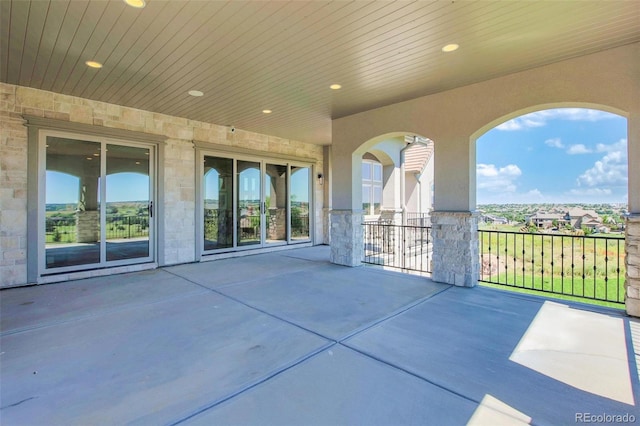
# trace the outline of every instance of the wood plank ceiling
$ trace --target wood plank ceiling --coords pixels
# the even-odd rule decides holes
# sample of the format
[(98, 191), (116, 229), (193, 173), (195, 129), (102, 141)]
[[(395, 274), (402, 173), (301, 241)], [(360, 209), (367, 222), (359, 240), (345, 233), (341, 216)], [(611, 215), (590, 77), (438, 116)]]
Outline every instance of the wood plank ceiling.
[[(319, 144), (331, 143), (331, 119), (566, 59), (640, 41), (640, 1), (512, 1), (508, 2), (472, 1), (173, 1), (147, 0), (146, 8), (134, 9), (120, 0), (101, 1), (65, 0), (46, 1), (0, 0), (0, 81), (254, 131)], [(461, 46), (453, 53), (442, 53), (441, 48), (452, 42)], [(89, 69), (84, 63), (90, 59), (104, 64), (102, 69)], [(188, 96), (189, 89), (205, 92), (203, 97)], [(343, 85), (341, 90), (328, 89), (334, 82)]]

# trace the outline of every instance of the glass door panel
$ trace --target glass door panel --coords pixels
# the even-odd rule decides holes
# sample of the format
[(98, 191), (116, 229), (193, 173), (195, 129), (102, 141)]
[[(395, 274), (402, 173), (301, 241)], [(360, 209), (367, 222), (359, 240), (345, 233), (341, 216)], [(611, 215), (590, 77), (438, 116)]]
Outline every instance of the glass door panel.
[(203, 190), (204, 196), (204, 251), (233, 247), (233, 159), (205, 156), (203, 176), (204, 186)]
[(47, 136), (46, 140), (45, 215), (45, 269), (100, 263), (100, 186), (101, 166), (100, 161), (101, 143)]
[(282, 165), (266, 164), (265, 168), (264, 183), (265, 217), (265, 243), (269, 244), (286, 243), (287, 239), (287, 165)]
[(311, 171), (310, 167), (291, 166), (291, 174), (290, 199), (291, 219), (290, 224), (292, 241), (305, 240), (310, 240), (310, 205), (311, 195), (310, 191), (311, 175)]
[(105, 208), (106, 260), (110, 261), (150, 257), (149, 234), (152, 212), (150, 192), (150, 150), (145, 148), (108, 144), (106, 148), (106, 201)]
[(259, 162), (237, 160), (237, 214), (236, 218), (237, 224), (237, 230), (238, 246), (255, 245), (260, 245), (262, 242), (261, 231), (262, 227), (261, 218), (261, 166)]

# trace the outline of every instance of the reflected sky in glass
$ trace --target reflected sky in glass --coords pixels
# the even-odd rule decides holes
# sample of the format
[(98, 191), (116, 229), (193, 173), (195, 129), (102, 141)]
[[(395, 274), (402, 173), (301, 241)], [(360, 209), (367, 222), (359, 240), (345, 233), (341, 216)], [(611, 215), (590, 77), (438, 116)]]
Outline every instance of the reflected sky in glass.
[[(144, 201), (149, 199), (149, 181), (147, 176), (142, 174), (125, 172), (127, 173), (119, 173), (108, 176), (107, 199), (111, 202)], [(46, 199), (48, 204), (73, 204), (78, 203), (78, 192), (79, 178), (68, 174), (52, 171), (47, 171), (46, 176)]]

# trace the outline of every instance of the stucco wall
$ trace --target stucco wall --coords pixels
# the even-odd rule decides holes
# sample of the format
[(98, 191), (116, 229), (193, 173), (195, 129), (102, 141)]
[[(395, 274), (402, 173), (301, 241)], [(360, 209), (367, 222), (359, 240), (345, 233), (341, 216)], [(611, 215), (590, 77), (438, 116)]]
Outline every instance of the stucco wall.
[[(123, 129), (166, 137), (164, 148), (164, 162), (162, 166), (164, 205), (164, 233), (157, 236), (164, 243), (164, 257), (158, 260), (161, 265), (195, 261), (195, 255), (195, 154), (193, 140), (253, 150), (258, 156), (262, 152), (271, 156), (285, 155), (312, 159), (317, 172), (323, 172), (323, 147), (316, 145), (249, 132), (238, 129), (233, 133), (225, 126), (200, 122), (34, 89), (0, 83), (0, 287), (24, 284), (27, 280), (26, 251), (27, 221), (27, 129), (24, 125), (23, 115), (29, 115), (110, 128)], [(315, 241), (322, 242), (324, 238), (323, 225), (323, 191), (326, 185), (315, 185)], [(128, 270), (120, 267), (119, 272)]]
[[(352, 155), (362, 149), (363, 144), (395, 132), (411, 133), (430, 138), (435, 141), (435, 177), (436, 183), (435, 210), (467, 211), (475, 208), (475, 140), (485, 132), (508, 119), (536, 110), (565, 106), (579, 106), (603, 109), (626, 116), (629, 124), (629, 164), (640, 164), (640, 51), (640, 42), (630, 45), (564, 61), (471, 85), (333, 120), (332, 136), (334, 173), (333, 180), (333, 209), (351, 209), (360, 204), (359, 194), (354, 193), (351, 170)], [(629, 205), (632, 212), (640, 212), (640, 168), (629, 167)]]

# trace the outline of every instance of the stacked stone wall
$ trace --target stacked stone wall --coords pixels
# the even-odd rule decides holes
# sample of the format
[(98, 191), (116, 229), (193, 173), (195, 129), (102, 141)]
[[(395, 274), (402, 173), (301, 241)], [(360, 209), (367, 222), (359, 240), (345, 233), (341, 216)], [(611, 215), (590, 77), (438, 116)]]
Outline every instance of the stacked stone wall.
[(625, 239), (626, 237), (626, 255), (625, 259), (626, 273), (625, 281), (626, 297), (625, 301), (627, 314), (634, 316), (640, 317), (640, 214), (636, 214), (627, 218)]
[(471, 212), (451, 212), (433, 211), (431, 215), (433, 244), (432, 273), (432, 280), (458, 286), (471, 287), (477, 285), (479, 277), (478, 214)]
[(0, 84), (0, 285), (7, 285), (25, 283), (27, 279), (26, 268), (27, 231), (27, 134), (23, 119), (15, 110), (15, 87)]
[(330, 224), (331, 228), (330, 235), (331, 242), (330, 261), (337, 264), (348, 266), (360, 266), (362, 263), (362, 257), (364, 246), (363, 216), (361, 212), (354, 212), (351, 210), (331, 210), (330, 215)]
[[(171, 264), (195, 261), (195, 192), (196, 172), (194, 140), (253, 150), (258, 154), (292, 156), (313, 159), (318, 170), (323, 168), (323, 146), (250, 132), (238, 129), (233, 133), (225, 126), (191, 120), (45, 91), (8, 84), (0, 83), (0, 287), (25, 284), (27, 279), (26, 263), (27, 207), (27, 129), (23, 115), (28, 115), (110, 128), (128, 130), (166, 137), (164, 163), (160, 165), (164, 174), (164, 235), (157, 235), (165, 245), (164, 257), (158, 261), (162, 264)], [(315, 197), (315, 218), (322, 218), (323, 186), (317, 185)], [(324, 241), (323, 221), (319, 220), (316, 227), (316, 241)]]

